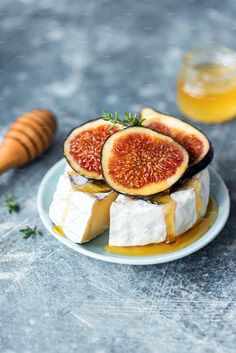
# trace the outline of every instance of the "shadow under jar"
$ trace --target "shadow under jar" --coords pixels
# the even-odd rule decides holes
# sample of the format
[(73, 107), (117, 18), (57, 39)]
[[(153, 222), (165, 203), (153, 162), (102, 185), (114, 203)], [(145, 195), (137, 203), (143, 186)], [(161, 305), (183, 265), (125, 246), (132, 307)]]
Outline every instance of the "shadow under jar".
[(184, 55), (183, 64), (179, 77), (177, 89), (177, 103), (182, 114), (192, 119), (205, 123), (220, 123), (231, 119), (236, 116), (236, 52), (226, 48), (216, 47), (210, 47), (206, 48), (198, 48), (191, 50)]

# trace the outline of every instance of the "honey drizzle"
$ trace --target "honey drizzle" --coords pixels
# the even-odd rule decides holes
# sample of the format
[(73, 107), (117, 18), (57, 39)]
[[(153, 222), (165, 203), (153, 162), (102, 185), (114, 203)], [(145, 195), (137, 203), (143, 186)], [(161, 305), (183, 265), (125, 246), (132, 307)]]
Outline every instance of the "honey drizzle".
[(174, 225), (175, 220), (175, 216), (176, 202), (172, 199), (170, 194), (163, 194), (165, 195), (156, 196), (153, 200), (153, 201), (163, 205), (164, 216), (166, 225), (166, 243), (174, 243), (175, 241), (175, 223)]
[(197, 222), (200, 219), (202, 207), (203, 199), (202, 201), (202, 196), (201, 183), (199, 179), (196, 179), (193, 184), (194, 189), (196, 198), (196, 208), (197, 218)]
[(72, 197), (73, 191), (72, 187), (69, 191), (66, 201), (66, 203), (62, 213), (62, 217), (61, 220), (60, 225), (57, 225), (53, 227), (53, 231), (57, 234), (63, 236), (65, 236), (65, 234), (63, 230), (64, 225), (68, 214), (70, 202)]
[(85, 192), (90, 194), (105, 193), (110, 192), (111, 190), (111, 189), (105, 182), (101, 181), (97, 181), (93, 182), (89, 181), (82, 185), (74, 184), (72, 181), (72, 187), (74, 191), (78, 191)]
[(65, 236), (65, 234), (62, 228), (60, 227), (62, 226), (54, 226), (53, 229), (53, 231), (57, 234), (61, 236)]
[(198, 176), (195, 177), (186, 182), (183, 189), (185, 189), (185, 190), (193, 188), (195, 193), (196, 207), (196, 211), (197, 221), (200, 219), (202, 207), (203, 202), (202, 197), (201, 182)]
[(201, 219), (189, 230), (183, 234), (177, 237), (175, 242), (170, 244), (166, 244), (165, 242), (156, 244), (150, 244), (145, 246), (125, 247), (109, 246), (105, 246), (105, 250), (111, 253), (122, 255), (133, 256), (148, 256), (161, 254), (176, 251), (186, 247), (190, 245), (196, 241), (204, 235), (210, 228), (214, 223), (217, 217), (218, 207), (216, 201), (212, 198), (210, 198), (207, 210), (205, 217)]

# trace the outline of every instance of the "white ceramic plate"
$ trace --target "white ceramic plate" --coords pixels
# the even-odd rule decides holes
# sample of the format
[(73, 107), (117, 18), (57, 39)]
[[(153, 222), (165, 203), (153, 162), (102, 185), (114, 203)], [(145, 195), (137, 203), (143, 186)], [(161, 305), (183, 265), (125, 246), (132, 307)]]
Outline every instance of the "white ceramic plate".
[(49, 218), (48, 212), (59, 177), (64, 171), (66, 163), (64, 159), (63, 159), (58, 162), (47, 172), (40, 185), (38, 192), (38, 199), (37, 199), (39, 215), (43, 223), (47, 229), (56, 239), (75, 251), (93, 258), (109, 262), (116, 263), (134, 265), (143, 265), (163, 263), (179, 259), (195, 252), (205, 246), (217, 236), (223, 228), (229, 215), (230, 203), (228, 191), (223, 181), (216, 171), (215, 171), (210, 168), (211, 194), (217, 202), (218, 206), (218, 215), (216, 220), (212, 227), (199, 239), (190, 245), (182, 249), (168, 253), (159, 255), (143, 256), (125, 256), (109, 253), (104, 250), (104, 246), (108, 244), (108, 232), (106, 232), (102, 235), (86, 244), (80, 245), (73, 242), (67, 238), (54, 233), (53, 229), (53, 225)]

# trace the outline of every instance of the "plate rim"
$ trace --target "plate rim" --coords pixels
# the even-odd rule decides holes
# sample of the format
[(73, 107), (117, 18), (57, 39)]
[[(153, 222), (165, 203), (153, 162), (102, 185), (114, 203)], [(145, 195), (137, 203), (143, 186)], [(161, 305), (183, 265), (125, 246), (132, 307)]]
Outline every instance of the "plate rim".
[[(77, 252), (92, 258), (103, 261), (117, 264), (136, 265), (150, 265), (169, 262), (185, 257), (201, 249), (211, 242), (221, 231), (224, 227), (229, 216), (230, 208), (230, 202), (229, 191), (219, 173), (210, 167), (209, 168), (209, 172), (215, 176), (223, 191), (225, 198), (226, 206), (223, 213), (219, 213), (215, 222), (211, 228), (199, 239), (185, 248), (169, 253), (159, 255), (139, 256), (116, 255), (111, 253), (105, 255), (94, 252), (83, 247), (84, 246), (73, 242), (69, 239), (61, 236), (54, 233), (51, 226), (49, 227), (47, 220), (45, 218), (45, 211), (43, 207), (43, 199), (45, 187), (54, 174), (56, 170), (66, 163), (65, 159), (63, 157), (51, 167), (44, 176), (39, 186), (37, 196), (37, 205), (39, 216), (44, 226), (50, 234), (51, 234), (60, 242)], [(47, 216), (49, 222), (51, 222), (48, 215)], [(216, 228), (213, 233), (212, 229)]]

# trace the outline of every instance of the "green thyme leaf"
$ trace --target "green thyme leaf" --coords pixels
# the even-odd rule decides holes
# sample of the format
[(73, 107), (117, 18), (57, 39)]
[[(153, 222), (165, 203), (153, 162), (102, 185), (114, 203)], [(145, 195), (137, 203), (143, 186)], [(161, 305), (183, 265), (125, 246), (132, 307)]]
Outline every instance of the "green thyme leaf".
[(40, 230), (38, 230), (36, 226), (32, 228), (28, 226), (24, 227), (26, 228), (20, 229), (20, 231), (23, 235), (23, 238), (26, 239), (32, 236), (33, 237), (38, 236), (36, 235), (40, 235), (42, 234)]
[(124, 118), (120, 118), (118, 112), (115, 112), (115, 116), (114, 116), (110, 113), (106, 111), (103, 111), (103, 119), (112, 123), (111, 127), (109, 127), (109, 130), (114, 128), (115, 125), (118, 124), (128, 127), (135, 126), (142, 126), (142, 124), (145, 119), (140, 119), (140, 117), (137, 117), (137, 114), (134, 114), (125, 112), (124, 114)]
[(18, 212), (20, 208), (19, 204), (15, 202), (12, 195), (10, 193), (5, 199), (5, 204), (9, 214), (12, 214), (14, 212)]

